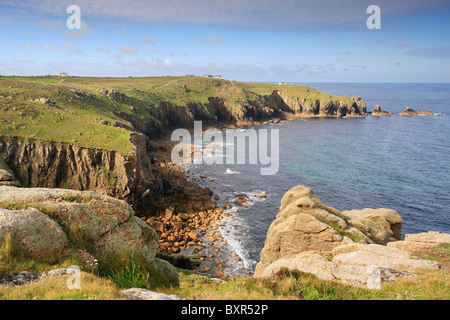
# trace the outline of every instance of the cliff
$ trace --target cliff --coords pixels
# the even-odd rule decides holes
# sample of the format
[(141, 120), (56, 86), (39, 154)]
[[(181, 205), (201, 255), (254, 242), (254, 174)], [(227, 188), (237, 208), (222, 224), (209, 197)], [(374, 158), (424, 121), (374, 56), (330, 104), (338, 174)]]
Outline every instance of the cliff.
[(191, 128), (195, 120), (203, 120), (205, 128), (209, 126), (236, 126), (258, 124), (263, 122), (310, 117), (324, 117), (365, 116), (367, 112), (365, 102), (359, 97), (338, 97), (317, 91), (306, 86), (247, 83), (199, 77), (111, 78), (86, 78), (72, 77), (62, 80), (57, 77), (0, 77), (0, 158), (14, 175), (17, 180), (10, 180), (5, 173), (2, 184), (18, 184), (29, 187), (69, 188), (79, 190), (92, 190), (125, 200), (131, 204), (137, 212), (145, 211), (155, 212), (154, 201), (171, 188), (171, 174), (165, 176), (151, 165), (155, 150), (151, 150), (151, 142), (166, 136), (177, 128)]
[(141, 134), (132, 133), (129, 138), (134, 147), (131, 153), (123, 155), (118, 151), (76, 146), (78, 145), (58, 142), (47, 142), (34, 139), (25, 139), (17, 137), (8, 137), (0, 136), (0, 155), (5, 166), (8, 166), (8, 171), (14, 176), (15, 184), (25, 187), (36, 187), (61, 188), (79, 190), (91, 190), (125, 200), (137, 209), (152, 209), (154, 198), (163, 192), (162, 179), (152, 174), (148, 138)]

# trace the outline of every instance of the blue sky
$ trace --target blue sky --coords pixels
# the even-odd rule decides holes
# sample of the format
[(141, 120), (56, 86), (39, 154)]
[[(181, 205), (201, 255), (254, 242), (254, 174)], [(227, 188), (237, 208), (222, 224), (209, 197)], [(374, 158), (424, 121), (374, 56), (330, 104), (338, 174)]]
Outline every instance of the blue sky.
[[(213, 0), (130, 0), (126, 1), (60, 0), (28, 0), (18, 1), (0, 0), (0, 75), (36, 75), (57, 74), (63, 71), (75, 76), (136, 76), (221, 74), (227, 78), (240, 81), (336, 82), (450, 82), (450, 1), (446, 0), (242, 0), (217, 1)], [(377, 4), (381, 10), (381, 30), (369, 30), (366, 26), (367, 6)], [(70, 15), (66, 13), (67, 6), (77, 4), (81, 11), (81, 30), (69, 30), (65, 24)]]

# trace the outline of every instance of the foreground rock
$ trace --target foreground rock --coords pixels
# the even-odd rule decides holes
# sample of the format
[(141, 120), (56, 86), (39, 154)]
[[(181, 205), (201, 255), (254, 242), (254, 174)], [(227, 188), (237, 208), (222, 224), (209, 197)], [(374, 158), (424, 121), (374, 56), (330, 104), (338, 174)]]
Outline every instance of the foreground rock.
[(0, 285), (15, 286), (19, 286), (24, 285), (43, 280), (43, 279), (57, 277), (73, 273), (73, 270), (70, 270), (70, 268), (60, 268), (44, 272), (30, 271), (21, 271), (4, 277), (0, 279)]
[(443, 244), (450, 243), (450, 235), (445, 233), (435, 232), (431, 231), (427, 233), (410, 234), (406, 234), (404, 241), (391, 242), (387, 244), (387, 246), (402, 249), (408, 251), (412, 253), (416, 253), (430, 250), (438, 246)]
[(126, 202), (93, 192), (88, 192), (59, 189), (38, 188), (28, 189), (0, 186), (0, 218), (0, 239), (10, 235), (15, 245), (26, 252), (33, 259), (41, 259), (52, 263), (68, 255), (78, 255), (83, 252), (98, 259), (100, 263), (112, 261), (139, 259), (152, 274), (157, 276), (161, 284), (173, 285), (178, 283), (178, 274), (175, 268), (166, 261), (155, 258), (158, 241), (157, 233), (134, 215), (134, 211)]
[(378, 105), (377, 104), (371, 114), (373, 116), (392, 116), (392, 112), (390, 112), (382, 110), (380, 106)]
[(186, 300), (186, 299), (179, 296), (173, 295), (167, 295), (162, 293), (158, 293), (153, 291), (148, 290), (139, 288), (131, 288), (122, 291), (122, 296), (127, 300)]
[[(296, 270), (314, 275), (324, 280), (335, 281), (350, 285), (378, 289), (384, 282), (391, 282), (400, 277), (415, 277), (415, 272), (422, 268), (439, 269), (438, 263), (432, 261), (416, 259), (407, 251), (389, 245), (401, 242), (400, 237), (402, 219), (396, 211), (388, 209), (370, 209), (346, 211), (342, 212), (324, 205), (313, 193), (311, 189), (301, 186), (297, 186), (286, 193), (282, 199), (280, 211), (268, 231), (266, 242), (261, 254), (261, 259), (256, 268), (254, 276), (259, 277), (268, 277), (272, 276), (282, 269)], [(437, 244), (450, 243), (449, 239), (450, 235), (436, 234), (432, 233), (425, 242), (430, 242), (432, 237)], [(409, 239), (419, 242), (425, 238), (423, 236), (411, 235)]]

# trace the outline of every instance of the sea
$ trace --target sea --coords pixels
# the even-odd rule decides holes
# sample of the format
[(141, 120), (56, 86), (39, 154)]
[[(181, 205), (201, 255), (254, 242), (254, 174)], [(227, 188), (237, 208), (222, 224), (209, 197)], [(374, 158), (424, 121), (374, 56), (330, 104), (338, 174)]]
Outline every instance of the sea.
[[(450, 83), (292, 83), (310, 86), (320, 91), (339, 96), (361, 96), (366, 103), (368, 111), (372, 111), (376, 104), (395, 115), (388, 117), (338, 118), (314, 118), (277, 124), (269, 124), (251, 128), (258, 132), (262, 129), (277, 129), (279, 134), (279, 171), (273, 175), (261, 175), (261, 164), (192, 164), (185, 167), (189, 178), (213, 190), (220, 198), (218, 205), (229, 203), (233, 205), (229, 216), (221, 222), (219, 230), (225, 240), (228, 252), (240, 258), (229, 265), (225, 271), (229, 274), (251, 274), (260, 258), (260, 253), (265, 241), (268, 229), (278, 213), (281, 199), (286, 192), (297, 185), (303, 185), (311, 188), (324, 204), (342, 211), (367, 208), (388, 208), (396, 210), (403, 218), (402, 235), (429, 231), (450, 232)], [(417, 110), (429, 110), (444, 116), (398, 116), (407, 106)], [(247, 207), (234, 204), (235, 194), (246, 194), (252, 200)], [(200, 174), (219, 179), (215, 181), (199, 178)], [(267, 194), (266, 198), (257, 198), (262, 193)]]

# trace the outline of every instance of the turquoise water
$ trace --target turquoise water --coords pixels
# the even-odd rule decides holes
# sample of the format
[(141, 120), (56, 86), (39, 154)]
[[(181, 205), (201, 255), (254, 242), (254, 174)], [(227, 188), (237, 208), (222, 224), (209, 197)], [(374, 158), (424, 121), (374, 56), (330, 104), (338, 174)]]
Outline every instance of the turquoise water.
[[(189, 168), (193, 180), (201, 173), (218, 178), (217, 182), (201, 181), (222, 197), (218, 204), (235, 201), (234, 194), (245, 193), (254, 198), (250, 207), (235, 206), (240, 211), (232, 215), (221, 230), (232, 251), (237, 252), (242, 259), (242, 265), (236, 267), (253, 270), (265, 241), (267, 230), (277, 214), (282, 196), (291, 188), (299, 184), (311, 187), (322, 202), (339, 210), (370, 208), (390, 208), (398, 211), (403, 218), (402, 234), (422, 232), (432, 230), (450, 233), (450, 84), (390, 84), (314, 83), (309, 85), (320, 91), (339, 95), (360, 96), (366, 101), (369, 112), (378, 104), (385, 110), (394, 112), (394, 116), (335, 119), (311, 119), (275, 125), (266, 125), (259, 128), (277, 128), (280, 134), (280, 167), (278, 173), (272, 176), (261, 176), (259, 165), (197, 165)], [(443, 117), (434, 116), (402, 117), (397, 114), (408, 107), (418, 110), (429, 110), (436, 113), (444, 113)], [(268, 193), (266, 200), (259, 200), (255, 197), (262, 192)], [(237, 174), (226, 174), (228, 168)]]

